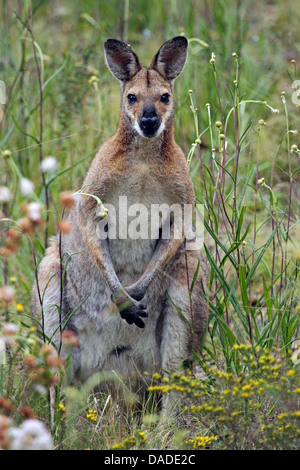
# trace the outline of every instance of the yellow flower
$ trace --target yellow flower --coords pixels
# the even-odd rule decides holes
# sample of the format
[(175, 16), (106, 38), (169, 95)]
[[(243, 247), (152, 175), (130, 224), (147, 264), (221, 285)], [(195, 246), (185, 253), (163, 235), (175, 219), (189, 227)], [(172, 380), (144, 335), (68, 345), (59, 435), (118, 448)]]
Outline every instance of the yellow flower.
[(188, 440), (193, 444), (193, 448), (202, 447), (206, 447), (211, 445), (213, 441), (215, 441), (217, 440), (217, 436), (200, 436), (202, 437), (197, 437), (194, 439)]
[(161, 378), (161, 377), (158, 373), (154, 373), (153, 376), (154, 379), (156, 380), (160, 380)]
[(292, 369), (288, 371), (286, 375), (286, 376), (291, 378), (294, 377), (295, 373), (296, 372)]
[(24, 308), (22, 304), (21, 303), (17, 303), (16, 306), (16, 311), (19, 313), (24, 311)]
[(224, 408), (222, 407), (216, 407), (214, 411), (217, 413), (225, 411), (224, 410)]
[(247, 384), (248, 385), (244, 385), (242, 388), (243, 391), (246, 391), (251, 389), (251, 386)]
[(97, 419), (96, 411), (95, 411), (91, 409), (89, 409), (87, 414), (86, 416), (89, 420), (94, 421), (98, 420)]
[(58, 406), (58, 411), (62, 411), (65, 412), (66, 410), (66, 409), (63, 403), (61, 401)]
[(139, 432), (138, 434), (140, 437), (142, 443), (145, 443), (146, 441), (146, 439), (145, 432)]
[(286, 413), (282, 413), (280, 414), (279, 414), (277, 418), (280, 420), (288, 416), (288, 414)]

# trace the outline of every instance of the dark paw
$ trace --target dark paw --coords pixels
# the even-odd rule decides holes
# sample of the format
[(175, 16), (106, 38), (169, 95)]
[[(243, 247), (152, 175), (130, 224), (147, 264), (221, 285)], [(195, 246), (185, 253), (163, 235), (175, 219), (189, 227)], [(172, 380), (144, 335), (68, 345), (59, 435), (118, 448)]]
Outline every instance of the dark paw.
[(128, 286), (130, 287), (126, 288), (126, 291), (130, 297), (137, 301), (141, 301), (145, 295), (145, 290), (138, 287), (132, 287)]
[(144, 321), (141, 319), (148, 317), (148, 315), (146, 311), (146, 307), (145, 305), (141, 305), (137, 306), (132, 304), (128, 307), (123, 309), (119, 307), (121, 318), (126, 320), (129, 325), (130, 323), (130, 325), (134, 323), (137, 327), (142, 328), (146, 327), (145, 326)]
[(128, 324), (134, 324), (140, 328), (144, 328), (145, 325), (142, 319), (148, 317), (146, 310), (147, 306), (145, 304), (139, 303), (133, 298), (124, 293), (126, 292), (121, 290), (115, 294), (111, 296), (111, 300), (116, 304), (120, 313), (122, 319), (126, 320)]

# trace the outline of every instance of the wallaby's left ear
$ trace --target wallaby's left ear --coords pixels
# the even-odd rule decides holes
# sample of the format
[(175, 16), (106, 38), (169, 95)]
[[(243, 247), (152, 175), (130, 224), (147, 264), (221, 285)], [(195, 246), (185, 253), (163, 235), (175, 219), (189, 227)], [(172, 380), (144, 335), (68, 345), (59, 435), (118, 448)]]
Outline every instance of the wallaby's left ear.
[(178, 77), (182, 70), (186, 62), (187, 54), (188, 42), (186, 38), (182, 36), (177, 36), (168, 41), (163, 44), (155, 56), (151, 64), (150, 68), (154, 69), (159, 73), (166, 79), (171, 81)]
[(114, 39), (108, 39), (104, 45), (105, 56), (106, 62), (113, 75), (120, 81), (129, 81), (142, 67), (137, 56), (128, 45), (121, 41)]

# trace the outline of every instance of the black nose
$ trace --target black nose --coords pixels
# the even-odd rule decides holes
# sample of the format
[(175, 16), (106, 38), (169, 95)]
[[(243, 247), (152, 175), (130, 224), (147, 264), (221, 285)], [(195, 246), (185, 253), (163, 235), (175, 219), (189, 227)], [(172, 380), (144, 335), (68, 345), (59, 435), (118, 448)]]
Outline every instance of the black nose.
[(144, 135), (148, 136), (152, 136), (155, 134), (159, 127), (159, 120), (154, 110), (150, 113), (146, 113), (145, 111), (140, 121), (140, 127), (144, 134)]

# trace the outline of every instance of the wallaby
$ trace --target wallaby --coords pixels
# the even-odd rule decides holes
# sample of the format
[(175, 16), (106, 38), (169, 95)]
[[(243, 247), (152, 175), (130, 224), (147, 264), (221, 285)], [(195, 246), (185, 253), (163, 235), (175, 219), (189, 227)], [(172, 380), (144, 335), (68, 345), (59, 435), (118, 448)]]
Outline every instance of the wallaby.
[[(149, 67), (143, 67), (131, 47), (116, 39), (108, 39), (104, 46), (106, 62), (111, 72), (120, 82), (122, 95), (120, 119), (116, 133), (102, 145), (93, 161), (84, 181), (82, 194), (75, 196), (76, 204), (67, 217), (72, 227), (71, 233), (55, 236), (38, 268), (37, 280), (32, 291), (32, 311), (37, 318), (43, 313), (44, 332), (55, 344), (60, 345), (60, 322), (77, 334), (81, 346), (72, 350), (72, 370), (71, 381), (83, 381), (96, 372), (113, 370), (135, 385), (137, 377), (145, 372), (160, 371), (170, 372), (178, 370), (182, 363), (192, 361), (194, 351), (201, 342), (205, 328), (207, 307), (203, 289), (206, 277), (206, 271), (198, 250), (186, 250), (186, 234), (175, 237), (175, 216), (166, 219), (170, 229), (170, 237), (161, 237), (165, 221), (161, 218), (158, 237), (126, 237), (106, 226), (101, 237), (98, 224), (113, 223), (112, 213), (117, 218), (117, 230), (126, 213), (120, 206), (120, 200), (126, 201), (128, 207), (143, 206), (151, 214), (151, 207), (195, 205), (195, 195), (185, 155), (175, 141), (173, 89), (174, 82), (186, 63), (188, 40), (180, 36), (165, 42), (158, 51)], [(65, 252), (70, 257), (66, 266), (66, 255), (63, 260), (66, 271), (61, 289), (61, 256)], [(150, 215), (139, 219), (143, 228), (150, 226)], [(99, 213), (99, 199), (108, 213)]]

